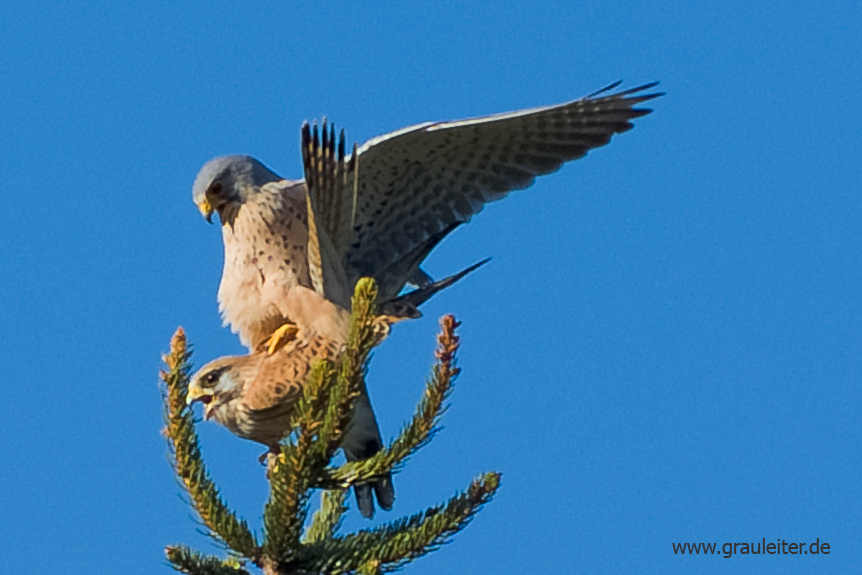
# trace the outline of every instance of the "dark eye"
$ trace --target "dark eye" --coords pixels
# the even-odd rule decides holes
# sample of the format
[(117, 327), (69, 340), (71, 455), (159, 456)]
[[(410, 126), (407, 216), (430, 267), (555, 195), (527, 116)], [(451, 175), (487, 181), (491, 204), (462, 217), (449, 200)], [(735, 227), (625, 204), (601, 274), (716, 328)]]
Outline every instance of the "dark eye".
[(217, 377), (215, 373), (208, 373), (205, 377), (206, 382), (209, 383), (215, 383), (217, 379)]
[(217, 181), (215, 181), (209, 186), (208, 193), (218, 196), (221, 192), (222, 186), (221, 182)]

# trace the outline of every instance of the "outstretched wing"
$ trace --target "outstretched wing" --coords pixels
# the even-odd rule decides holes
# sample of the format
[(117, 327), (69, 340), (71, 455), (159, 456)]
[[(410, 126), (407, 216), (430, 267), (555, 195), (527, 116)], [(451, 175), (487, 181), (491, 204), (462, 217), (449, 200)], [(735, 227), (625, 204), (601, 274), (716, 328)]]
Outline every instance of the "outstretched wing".
[[(607, 144), (613, 135), (627, 131), (634, 126), (630, 121), (653, 111), (634, 106), (663, 94), (643, 92), (657, 85), (653, 83), (611, 94), (606, 94), (618, 86), (618, 82), (584, 98), (564, 104), (460, 121), (420, 124), (370, 140), (358, 149), (358, 177), (353, 225), (354, 237), (346, 256), (346, 270), (349, 279), (364, 276), (376, 276), (411, 252), (426, 255), (453, 227), (468, 221), (488, 203), (505, 197), (509, 192), (531, 186), (536, 176), (555, 172), (566, 162), (583, 157), (589, 150)], [(343, 189), (344, 194), (354, 196), (353, 190)]]
[[(323, 121), (322, 140), (316, 129), (304, 124), (302, 145), (306, 180), (309, 190), (309, 227), (316, 229), (319, 246), (310, 238), (309, 255), (312, 266), (316, 257), (323, 269), (327, 259), (340, 262), (348, 290), (361, 276), (375, 277), (383, 300), (396, 296), (407, 282), (423, 285), (430, 280), (418, 266), (446, 235), (480, 211), (486, 203), (504, 198), (509, 192), (530, 186), (537, 176), (555, 172), (566, 162), (583, 157), (591, 149), (608, 144), (612, 136), (632, 129), (632, 120), (653, 110), (634, 106), (663, 94), (643, 93), (658, 84), (653, 83), (611, 94), (618, 82), (583, 98), (564, 104), (460, 121), (420, 124), (369, 140), (349, 156), (345, 155), (343, 130), (336, 145), (335, 129)], [(326, 291), (326, 276), (318, 282)]]

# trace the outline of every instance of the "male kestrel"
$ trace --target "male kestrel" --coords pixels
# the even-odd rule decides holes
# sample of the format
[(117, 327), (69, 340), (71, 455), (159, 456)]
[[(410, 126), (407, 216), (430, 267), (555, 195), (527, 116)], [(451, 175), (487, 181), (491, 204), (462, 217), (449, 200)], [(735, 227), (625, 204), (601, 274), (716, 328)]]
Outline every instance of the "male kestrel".
[[(430, 281), (419, 265), (446, 235), (480, 211), (486, 203), (505, 197), (510, 191), (529, 187), (537, 176), (557, 171), (563, 163), (583, 157), (590, 149), (606, 145), (613, 135), (633, 128), (631, 121), (652, 111), (634, 106), (662, 94), (643, 92), (655, 86), (656, 82), (608, 95), (618, 82), (586, 97), (565, 104), (461, 121), (420, 124), (369, 140), (343, 160), (343, 177), (326, 181), (318, 190), (308, 189), (307, 180), (285, 180), (248, 155), (214, 158), (200, 170), (193, 187), (193, 200), (209, 221), (217, 211), (221, 221), (226, 257), (218, 297), (224, 320), (250, 349), (254, 349), (287, 321), (330, 337), (345, 331), (351, 291), (359, 277), (375, 278), (383, 302), (396, 296), (408, 282), (420, 286)], [(303, 140), (306, 172), (319, 166), (311, 155), (314, 143), (306, 127)], [(334, 136), (321, 147), (324, 151), (334, 145)]]

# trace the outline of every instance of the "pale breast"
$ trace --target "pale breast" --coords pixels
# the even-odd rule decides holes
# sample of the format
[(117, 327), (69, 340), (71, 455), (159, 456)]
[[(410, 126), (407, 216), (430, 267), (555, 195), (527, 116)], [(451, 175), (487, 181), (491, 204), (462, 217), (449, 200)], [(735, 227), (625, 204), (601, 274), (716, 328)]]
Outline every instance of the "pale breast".
[(241, 206), (232, 225), (222, 225), (225, 253), (225, 260), (218, 298), (223, 319), (240, 338), (243, 344), (253, 348), (287, 320), (280, 309), (284, 309), (281, 301), (294, 286), (311, 287), (308, 269), (307, 252), (308, 234), (305, 189), (301, 183), (283, 181), (265, 185)]

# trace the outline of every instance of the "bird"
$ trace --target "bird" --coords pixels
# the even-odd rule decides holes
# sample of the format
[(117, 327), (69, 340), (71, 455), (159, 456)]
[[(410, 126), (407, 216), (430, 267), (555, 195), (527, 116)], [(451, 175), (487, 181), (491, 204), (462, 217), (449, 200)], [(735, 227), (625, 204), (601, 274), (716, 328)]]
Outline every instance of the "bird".
[[(302, 388), (316, 360), (336, 360), (343, 348), (343, 342), (325, 338), (319, 335), (308, 335), (296, 331), (293, 338), (273, 353), (263, 350), (248, 355), (223, 357), (206, 364), (190, 380), (187, 399), (189, 406), (198, 401), (204, 404), (204, 418), (214, 420), (240, 437), (265, 444), (272, 453), (279, 453), (279, 443), (290, 430), (290, 417), (296, 402), (302, 396)], [(378, 427), (366, 393), (361, 393), (354, 401), (354, 411), (344, 440), (340, 446), (349, 462), (362, 460), (378, 452), (383, 446)], [(365, 484), (353, 485), (360, 514), (367, 518), (373, 518), (375, 508), (372, 490), (380, 508), (391, 511), (394, 501), (394, 489), (391, 473)]]
[(210, 223), (216, 212), (221, 222), (225, 259), (217, 300), (224, 321), (253, 350), (287, 322), (333, 338), (346, 329), (351, 291), (359, 277), (371, 277), (377, 280), (381, 302), (395, 297), (408, 283), (421, 287), (433, 281), (419, 266), (439, 242), (492, 201), (499, 200), (512, 191), (529, 187), (537, 176), (557, 171), (563, 163), (583, 157), (589, 150), (607, 144), (613, 135), (632, 129), (632, 120), (653, 111), (635, 106), (663, 94), (647, 93), (657, 82), (617, 92), (620, 81), (582, 98), (563, 104), (465, 120), (418, 124), (369, 140), (345, 157), (342, 137), (339, 146), (343, 169), (315, 190), (313, 173), (322, 163), (314, 154), (332, 149), (335, 140), (324, 128), (322, 146), (304, 124), (302, 133), (305, 179), (285, 180), (256, 159), (243, 155), (222, 156), (209, 161), (200, 169), (193, 186), (193, 202)]
[[(336, 360), (345, 348), (346, 338), (331, 339), (298, 327), (283, 339), (276, 350), (261, 349), (244, 356), (227, 356), (209, 362), (190, 378), (186, 400), (189, 406), (200, 401), (204, 406), (204, 420), (213, 419), (241, 438), (252, 440), (267, 446), (270, 453), (278, 453), (280, 441), (289, 433), (293, 410), (316, 360)], [(358, 461), (371, 457), (384, 446), (363, 380), (359, 396), (353, 401), (353, 412), (340, 447), (348, 461)], [(381, 509), (391, 510), (395, 495), (391, 474), (387, 473), (367, 483), (353, 485), (358, 507), (363, 517), (372, 518), (374, 514), (374, 494)], [(397, 298), (411, 311), (438, 292), (454, 283), (488, 261), (484, 260), (456, 274)], [(379, 317), (387, 332), (392, 323), (402, 318), (386, 315)]]
[[(376, 137), (346, 153), (343, 130), (336, 145), (334, 126), (323, 125), (322, 136), (305, 122), (301, 131), (304, 179), (286, 180), (249, 155), (220, 156), (203, 165), (191, 189), (194, 203), (209, 223), (218, 214), (224, 245), (224, 265), (217, 297), (223, 320), (255, 357), (263, 348), (272, 355), (280, 337), (298, 328), (307, 337), (319, 336), (330, 341), (342, 341), (347, 335), (352, 288), (360, 277), (375, 278), (382, 306), (403, 304), (401, 316), (418, 317), (415, 305), (398, 297), (408, 283), (421, 289), (434, 283), (420, 265), (446, 236), (480, 212), (485, 204), (532, 185), (537, 176), (555, 172), (565, 163), (583, 157), (589, 150), (608, 144), (612, 136), (632, 129), (632, 121), (653, 111), (636, 106), (663, 94), (651, 92), (657, 81), (617, 92), (620, 81), (569, 103), (458, 121), (422, 123)], [(357, 404), (353, 418), (367, 426), (362, 432), (351, 426), (358, 436), (380, 435), (368, 398)]]

